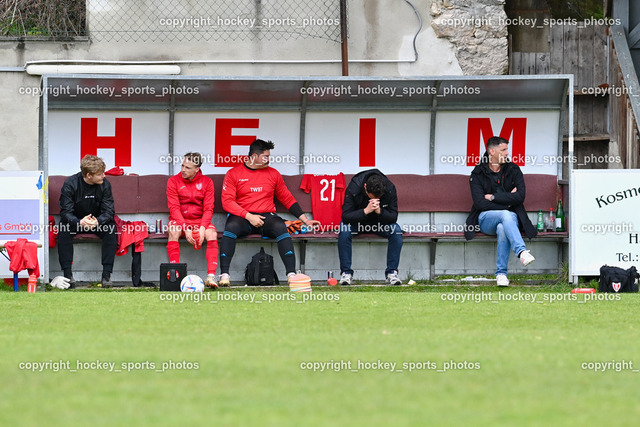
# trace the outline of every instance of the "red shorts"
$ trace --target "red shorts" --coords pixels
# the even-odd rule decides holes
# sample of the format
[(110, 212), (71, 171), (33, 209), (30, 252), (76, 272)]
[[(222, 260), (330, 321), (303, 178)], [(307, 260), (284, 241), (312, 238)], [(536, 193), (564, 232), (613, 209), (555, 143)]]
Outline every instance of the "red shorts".
[[(187, 228), (193, 229), (201, 227), (200, 226), (200, 222), (192, 222), (186, 221), (185, 223)], [(179, 225), (176, 221), (172, 220), (168, 222), (168, 227), (176, 226), (180, 226)], [(215, 232), (217, 231), (216, 227), (212, 224), (209, 224), (206, 228), (206, 230), (211, 230), (211, 228)], [(181, 237), (185, 235), (185, 230), (183, 229), (181, 233)]]

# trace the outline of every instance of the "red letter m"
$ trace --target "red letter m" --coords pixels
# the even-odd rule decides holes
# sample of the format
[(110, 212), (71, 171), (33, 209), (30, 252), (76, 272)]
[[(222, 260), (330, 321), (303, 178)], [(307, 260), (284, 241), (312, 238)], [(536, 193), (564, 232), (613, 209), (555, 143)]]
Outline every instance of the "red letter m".
[[(475, 166), (479, 158), (486, 149), (486, 141), (491, 137), (495, 135), (489, 118), (468, 118), (467, 148), (467, 166)], [(511, 157), (517, 165), (524, 166), (525, 154), (526, 130), (527, 118), (506, 118), (504, 122), (499, 136), (511, 142), (512, 144)]]

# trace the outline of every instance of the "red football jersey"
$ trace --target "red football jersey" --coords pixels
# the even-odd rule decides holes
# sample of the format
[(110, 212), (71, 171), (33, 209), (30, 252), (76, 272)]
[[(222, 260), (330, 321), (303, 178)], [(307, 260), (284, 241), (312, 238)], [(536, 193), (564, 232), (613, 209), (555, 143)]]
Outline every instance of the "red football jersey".
[(222, 208), (227, 212), (244, 218), (248, 212), (263, 213), (276, 211), (274, 196), (288, 209), (297, 201), (287, 188), (281, 175), (276, 169), (269, 167), (262, 169), (251, 169), (242, 164), (229, 170), (225, 175), (221, 195)]
[(311, 193), (312, 208), (313, 218), (321, 222), (322, 228), (329, 227), (334, 228), (340, 225), (345, 192), (345, 180), (343, 172), (336, 175), (317, 175), (305, 174), (301, 183), (300, 188), (307, 193)]

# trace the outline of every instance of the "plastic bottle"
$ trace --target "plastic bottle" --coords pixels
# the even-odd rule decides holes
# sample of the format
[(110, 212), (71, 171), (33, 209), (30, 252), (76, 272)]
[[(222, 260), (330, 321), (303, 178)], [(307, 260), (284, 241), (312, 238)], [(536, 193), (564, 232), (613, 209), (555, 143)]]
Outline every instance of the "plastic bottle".
[(545, 226), (544, 225), (544, 216), (542, 210), (540, 209), (538, 213), (537, 220), (537, 231), (540, 232), (544, 231)]
[(553, 212), (553, 208), (550, 208), (549, 211), (549, 216), (548, 225), (547, 227), (548, 231), (555, 231), (555, 216)]
[(34, 274), (30, 274), (28, 280), (28, 292), (30, 293), (34, 293), (36, 292), (37, 284), (37, 278)]
[(193, 246), (194, 246), (194, 249), (199, 250), (201, 247), (199, 242), (200, 236), (199, 231), (198, 229), (194, 229), (192, 233), (192, 236), (195, 242)]
[(565, 218), (563, 206), (561, 200), (558, 201), (555, 223), (555, 227), (557, 232), (564, 232), (565, 230)]

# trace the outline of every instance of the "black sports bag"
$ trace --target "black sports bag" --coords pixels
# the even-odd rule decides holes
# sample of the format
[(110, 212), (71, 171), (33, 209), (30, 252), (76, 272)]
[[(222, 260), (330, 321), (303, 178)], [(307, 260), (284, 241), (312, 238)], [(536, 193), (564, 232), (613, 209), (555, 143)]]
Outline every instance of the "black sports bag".
[(638, 292), (639, 287), (638, 282), (639, 275), (634, 265), (627, 270), (617, 267), (604, 265), (600, 269), (599, 292), (612, 292), (616, 293), (629, 292)]

